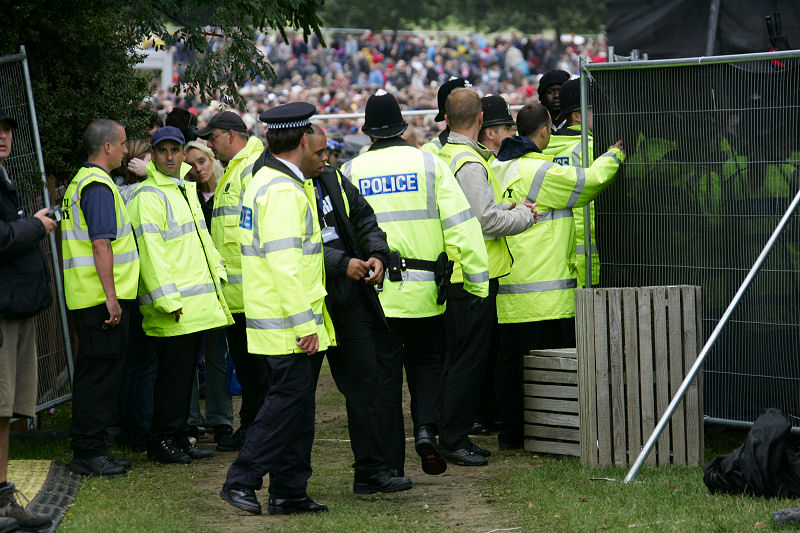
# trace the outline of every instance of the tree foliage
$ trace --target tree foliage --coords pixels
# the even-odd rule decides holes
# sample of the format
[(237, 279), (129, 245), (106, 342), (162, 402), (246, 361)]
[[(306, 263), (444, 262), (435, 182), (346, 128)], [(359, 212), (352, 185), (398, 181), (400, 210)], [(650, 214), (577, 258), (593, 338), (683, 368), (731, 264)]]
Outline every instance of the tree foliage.
[(512, 28), (528, 33), (533, 33), (549, 29), (557, 32), (598, 33), (605, 21), (605, 4), (603, 0), (574, 0), (556, 3), (549, 0), (527, 0), (523, 2), (516, 0), (429, 0), (425, 2), (395, 2), (391, 0), (327, 0), (320, 14), (326, 26), (360, 28), (375, 30), (393, 30), (418, 26), (442, 29), (452, 24), (481, 31), (496, 31)]
[[(248, 79), (271, 76), (272, 68), (255, 46), (256, 30), (284, 32), (283, 28), (292, 27), (306, 33), (319, 32), (320, 21), (315, 14), (321, 0), (232, 0), (220, 1), (140, 0), (124, 5), (108, 0), (27, 0), (0, 2), (0, 19), (3, 23), (3, 37), (0, 41), (0, 55), (16, 54), (21, 44), (26, 46), (47, 172), (67, 182), (86, 157), (82, 144), (83, 131), (90, 121), (99, 117), (114, 118), (127, 127), (129, 137), (145, 138), (149, 109), (142, 103), (150, 91), (150, 75), (138, 72), (133, 68), (141, 59), (136, 46), (146, 39), (156, 35), (168, 45), (177, 44), (193, 52), (195, 59), (178, 80), (182, 88), (208, 99), (224, 95), (240, 100), (236, 87)], [(224, 40), (224, 47), (209, 47), (209, 41), (213, 36)]]

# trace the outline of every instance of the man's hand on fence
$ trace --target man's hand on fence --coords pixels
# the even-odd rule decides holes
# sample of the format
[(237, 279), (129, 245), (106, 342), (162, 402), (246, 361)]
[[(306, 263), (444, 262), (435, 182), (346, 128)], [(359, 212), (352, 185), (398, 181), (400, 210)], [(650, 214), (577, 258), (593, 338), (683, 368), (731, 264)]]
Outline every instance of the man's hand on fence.
[(628, 155), (627, 154), (623, 146), (623, 144), (622, 140), (618, 140), (615, 144), (610, 147), (609, 146), (609, 151), (612, 148), (616, 148), (622, 151), (624, 153), (622, 154)]

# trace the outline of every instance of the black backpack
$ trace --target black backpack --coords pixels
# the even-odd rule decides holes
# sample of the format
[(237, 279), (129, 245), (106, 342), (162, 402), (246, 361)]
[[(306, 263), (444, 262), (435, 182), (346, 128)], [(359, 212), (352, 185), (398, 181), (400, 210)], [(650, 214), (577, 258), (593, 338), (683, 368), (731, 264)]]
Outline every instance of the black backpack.
[(704, 481), (711, 493), (746, 494), (767, 497), (800, 497), (800, 457), (788, 441), (791, 425), (779, 409), (769, 408), (764, 411), (755, 422), (742, 445), (729, 454), (715, 457), (704, 469)]

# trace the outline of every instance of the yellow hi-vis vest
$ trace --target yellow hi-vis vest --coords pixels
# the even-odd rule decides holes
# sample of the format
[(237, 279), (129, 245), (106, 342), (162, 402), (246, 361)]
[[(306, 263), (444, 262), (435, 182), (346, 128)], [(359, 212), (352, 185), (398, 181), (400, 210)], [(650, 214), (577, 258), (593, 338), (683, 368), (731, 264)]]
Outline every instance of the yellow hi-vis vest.
[(575, 228), (573, 220), (573, 208), (582, 207), (595, 198), (613, 181), (624, 155), (619, 149), (613, 149), (600, 157), (589, 169), (570, 166), (562, 166), (552, 162), (552, 157), (533, 152), (509, 161), (495, 161), (493, 167), (496, 177), (502, 182), (507, 198), (519, 203), (523, 201), (539, 203), (538, 208), (543, 214), (535, 225), (524, 232), (508, 238), (508, 244), (515, 259), (509, 275), (501, 279), (497, 299), (498, 323), (530, 322), (573, 317), (575, 312), (574, 291), (577, 285), (575, 259)]
[(132, 299), (136, 297), (140, 265), (138, 253), (128, 211), (115, 183), (103, 169), (95, 166), (81, 168), (69, 184), (62, 201), (63, 217), (61, 223), (64, 280), (66, 300), (69, 309), (81, 309), (98, 305), (106, 301), (106, 296), (96, 270), (88, 229), (80, 201), (83, 188), (92, 183), (103, 183), (111, 189), (114, 199), (117, 231), (116, 238), (111, 241), (115, 290), (118, 299)]
[[(488, 176), (488, 182), (494, 193), (495, 200), (499, 205), (503, 201), (501, 188), (493, 172), (489, 161), (485, 160), (477, 151), (467, 145), (447, 143), (438, 154), (449, 166), (454, 175), (458, 173), (462, 166), (469, 162), (479, 163), (485, 168)], [(491, 279), (504, 276), (510, 272), (512, 262), (512, 258), (504, 236), (484, 234), (483, 237), (489, 260), (489, 275)], [(453, 282), (461, 282), (461, 266), (457, 260), (454, 267)]]
[[(552, 135), (547, 148), (542, 152), (546, 155), (552, 155), (555, 163), (580, 167), (586, 166), (582, 163), (582, 148), (580, 135), (576, 136), (570, 135)], [(586, 286), (585, 254), (585, 216), (583, 208), (575, 208), (574, 213), (574, 220), (576, 236), (576, 258), (578, 289)], [(591, 243), (592, 273), (592, 286), (599, 286), (600, 276), (600, 260), (596, 237), (595, 210), (594, 202), (590, 202)], [(589, 132), (589, 165), (593, 160), (593, 144), (591, 132)], [(580, 132), (580, 125), (576, 126), (569, 126), (569, 129)]]
[(436, 155), (438, 155), (439, 152), (443, 147), (437, 135), (430, 141), (422, 145), (420, 148), (422, 151)]
[[(482, 240), (480, 226), (452, 173), (442, 159), (410, 146), (388, 146), (368, 151), (343, 165), (342, 173), (356, 186), (375, 212), (378, 224), (386, 233), (390, 249), (399, 253), (401, 257), (433, 261), (445, 250), (451, 259), (463, 265), (465, 290), (480, 297), (488, 297), (488, 259)], [(441, 315), (445, 307), (436, 303), (437, 291), (433, 272), (409, 269), (403, 273), (403, 282), (392, 282), (386, 276), (379, 297), (387, 317), (414, 318)]]
[(240, 221), (240, 239), (241, 247), (244, 303), (248, 349), (251, 353), (267, 355), (284, 355), (303, 352), (296, 344), (296, 339), (317, 333), (319, 338), (319, 350), (322, 351), (335, 344), (335, 334), (324, 301), (326, 295), (324, 265), (320, 227), (316, 214), (314, 187), (311, 180), (301, 180), (265, 165), (255, 174), (245, 190)]
[(228, 282), (224, 289), (225, 298), (231, 313), (244, 313), (241, 279), (241, 254), (239, 238), (239, 224), (241, 212), (241, 203), (246, 183), (252, 176), (252, 166), (264, 150), (264, 145), (257, 137), (251, 136), (244, 148), (231, 159), (215, 189), (210, 231), (213, 243), (221, 255), (227, 274)]
[[(197, 196), (195, 183), (183, 180), (183, 192), (173, 179), (159, 172), (152, 161), (147, 166), (148, 178), (138, 186), (131, 196), (128, 205), (141, 257), (141, 268), (139, 288), (139, 306), (143, 316), (143, 329), (147, 335), (159, 337), (175, 336), (227, 326), (233, 322), (222, 292), (226, 274), (219, 254), (212, 243)], [(174, 312), (181, 309), (183, 314), (175, 321)]]

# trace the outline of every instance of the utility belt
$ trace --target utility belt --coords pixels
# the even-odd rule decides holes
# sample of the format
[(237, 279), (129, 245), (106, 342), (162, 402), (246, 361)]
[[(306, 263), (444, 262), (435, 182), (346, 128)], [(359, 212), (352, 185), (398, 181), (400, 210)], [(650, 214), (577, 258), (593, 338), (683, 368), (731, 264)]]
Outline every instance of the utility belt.
[(390, 252), (388, 257), (387, 274), (390, 281), (403, 283), (403, 272), (409, 269), (433, 272), (435, 281), (437, 288), (437, 304), (441, 305), (445, 303), (451, 282), (450, 282), (453, 271), (454, 262), (448, 259), (447, 253), (443, 252), (433, 261), (401, 257), (399, 252)]

